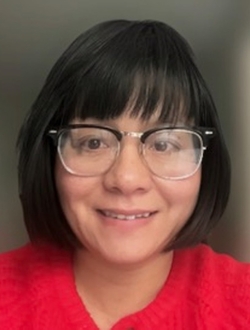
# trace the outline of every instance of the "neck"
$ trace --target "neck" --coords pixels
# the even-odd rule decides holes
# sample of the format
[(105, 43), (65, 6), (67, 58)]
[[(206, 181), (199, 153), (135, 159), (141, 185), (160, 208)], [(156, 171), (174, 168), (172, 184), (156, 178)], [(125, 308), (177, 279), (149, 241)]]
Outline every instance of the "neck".
[(159, 254), (153, 258), (142, 263), (131, 265), (115, 265), (107, 261), (101, 260), (97, 257), (96, 258), (86, 250), (80, 250), (75, 253), (74, 267), (77, 291), (83, 301), (85, 306), (101, 329), (110, 328), (116, 321), (125, 316), (137, 312), (146, 306), (152, 301), (163, 286), (167, 278), (171, 268), (172, 260), (172, 252)]

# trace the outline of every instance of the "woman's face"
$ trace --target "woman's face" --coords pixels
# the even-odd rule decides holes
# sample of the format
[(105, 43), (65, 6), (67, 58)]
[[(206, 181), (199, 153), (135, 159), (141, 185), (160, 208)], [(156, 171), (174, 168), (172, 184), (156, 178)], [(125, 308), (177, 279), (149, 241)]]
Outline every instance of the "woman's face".
[[(141, 262), (158, 255), (168, 243), (179, 231), (187, 221), (192, 213), (196, 204), (199, 192), (201, 177), (200, 169), (192, 176), (186, 179), (174, 181), (164, 179), (157, 177), (150, 172), (142, 160), (138, 148), (138, 139), (127, 137), (123, 140), (119, 156), (109, 171), (104, 174), (93, 177), (83, 177), (72, 175), (65, 170), (58, 158), (55, 171), (56, 179), (56, 184), (61, 204), (69, 224), (75, 234), (90, 254), (97, 257), (113, 263), (126, 264), (133, 264)], [(83, 123), (107, 125), (122, 131), (128, 131), (141, 132), (156, 126), (157, 124), (153, 119), (146, 122), (131, 117), (126, 113), (117, 119), (103, 122), (89, 119)]]

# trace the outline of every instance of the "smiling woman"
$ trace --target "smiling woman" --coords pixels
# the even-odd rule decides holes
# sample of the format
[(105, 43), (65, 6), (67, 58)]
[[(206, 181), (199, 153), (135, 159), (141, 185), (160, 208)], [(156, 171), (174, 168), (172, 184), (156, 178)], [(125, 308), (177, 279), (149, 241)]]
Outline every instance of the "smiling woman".
[(3, 271), (0, 276), (0, 326), (4, 329), (117, 329), (247, 329), (250, 325), (249, 309), (250, 293), (250, 267), (225, 256), (216, 254), (209, 246), (203, 244), (223, 213), (228, 200), (230, 184), (230, 162), (214, 103), (205, 83), (193, 59), (192, 51), (186, 42), (175, 30), (162, 22), (117, 20), (101, 23), (79, 36), (58, 60), (48, 77), (42, 90), (27, 116), (19, 135), (19, 184), (25, 222), (31, 241), (27, 246), (0, 256), (0, 264)]

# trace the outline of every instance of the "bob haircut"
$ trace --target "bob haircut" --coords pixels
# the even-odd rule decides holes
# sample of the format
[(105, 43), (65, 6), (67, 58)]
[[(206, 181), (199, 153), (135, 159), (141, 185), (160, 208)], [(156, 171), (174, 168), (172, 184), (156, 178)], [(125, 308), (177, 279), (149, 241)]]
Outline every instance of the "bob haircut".
[(221, 217), (228, 201), (230, 186), (230, 161), (214, 103), (205, 82), (195, 64), (192, 51), (186, 41), (172, 28), (164, 23), (155, 21), (139, 21), (115, 20), (98, 24), (79, 36), (62, 55), (52, 69), (41, 91), (26, 118), (20, 131), (17, 144), (19, 155), (18, 167), (20, 196), (23, 208), (25, 224), (32, 242), (48, 241), (66, 248), (73, 248), (82, 246), (70, 227), (60, 205), (54, 179), (56, 148), (48, 135), (48, 130), (69, 124), (74, 118), (85, 119), (90, 117), (101, 120), (118, 118), (129, 107), (131, 116), (138, 117), (146, 120), (159, 111), (159, 121), (173, 125), (181, 118), (194, 125), (215, 128), (216, 133), (204, 154), (202, 165), (202, 174), (200, 190), (197, 204), (192, 215), (183, 228), (166, 247), (166, 251), (194, 245), (207, 239), (209, 233)]

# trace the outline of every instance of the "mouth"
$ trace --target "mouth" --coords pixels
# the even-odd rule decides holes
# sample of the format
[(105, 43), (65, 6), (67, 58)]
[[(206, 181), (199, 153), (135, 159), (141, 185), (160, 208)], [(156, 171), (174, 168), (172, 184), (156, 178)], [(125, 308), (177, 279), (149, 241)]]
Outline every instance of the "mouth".
[(136, 213), (138, 212), (133, 213), (133, 212), (125, 214), (123, 213), (111, 211), (105, 210), (99, 210), (99, 211), (103, 216), (117, 220), (127, 221), (131, 221), (139, 219), (146, 219), (156, 213), (157, 212), (144, 212)]

